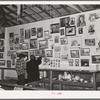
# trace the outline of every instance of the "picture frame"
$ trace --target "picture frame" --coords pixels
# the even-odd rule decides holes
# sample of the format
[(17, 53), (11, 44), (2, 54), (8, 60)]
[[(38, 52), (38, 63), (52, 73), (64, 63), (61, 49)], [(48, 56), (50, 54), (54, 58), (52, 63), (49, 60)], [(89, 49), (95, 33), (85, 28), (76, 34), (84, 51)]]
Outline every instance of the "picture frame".
[(22, 50), (28, 50), (29, 48), (29, 46), (28, 41), (27, 43), (23, 43), (22, 46)]
[(68, 38), (66, 37), (62, 37), (64, 38), (60, 38), (60, 41), (61, 45), (65, 45), (68, 44)]
[(56, 24), (51, 24), (51, 34), (55, 33), (59, 33), (59, 27), (60, 29), (59, 24), (60, 23), (54, 23)]
[(37, 27), (37, 38), (42, 38), (43, 36), (43, 27), (39, 27), (38, 29)]
[(90, 48), (81, 48), (81, 56), (90, 56)]
[(41, 50), (37, 49), (35, 50), (34, 51), (34, 55), (36, 56), (40, 56), (40, 51)]
[(60, 52), (61, 50), (61, 46), (55, 46), (54, 49), (55, 52)]
[(90, 38), (92, 39), (85, 39), (85, 46), (95, 46), (95, 38)]
[(45, 49), (39, 49), (40, 51), (40, 55), (43, 57), (45, 57)]
[(96, 13), (93, 13), (89, 15), (89, 18), (90, 22), (94, 21), (99, 18)]
[(73, 59), (69, 59), (68, 62), (69, 62), (69, 66), (73, 66)]
[(70, 37), (70, 47), (81, 47), (81, 43), (82, 39), (80, 36), (75, 36), (77, 37)]
[(31, 28), (31, 36), (36, 36), (37, 32), (36, 33), (36, 28), (34, 27), (35, 28)]
[(0, 52), (4, 52), (4, 40), (0, 40)]
[(64, 28), (60, 28), (60, 36), (64, 36), (65, 34), (65, 26)]
[(81, 66), (84, 67), (89, 67), (89, 59), (81, 59)]
[(0, 39), (5, 39), (5, 28), (1, 27), (0, 30)]
[(70, 24), (71, 26), (75, 25), (75, 17), (71, 17), (73, 18), (70, 18)]
[(57, 36), (54, 36), (54, 43), (59, 43), (60, 39), (59, 40), (59, 35), (55, 35)]
[(45, 31), (44, 32), (44, 39), (49, 39), (49, 30)]
[(75, 59), (75, 66), (79, 66), (79, 59)]
[(15, 34), (14, 37), (14, 42), (15, 44), (19, 44), (19, 34)]
[(79, 58), (79, 50), (72, 50), (70, 51), (71, 55), (71, 58)]
[(40, 40), (39, 43), (39, 48), (42, 49), (48, 48), (48, 40)]
[(26, 29), (28, 30), (25, 30), (25, 39), (30, 39), (31, 34), (30, 33), (30, 29)]
[(79, 27), (78, 30), (78, 34), (83, 34), (83, 27)]
[(53, 57), (53, 50), (46, 50), (45, 55), (46, 53), (46, 57)]
[(34, 50), (29, 50), (30, 56), (33, 55), (34, 55)]
[(38, 39), (30, 39), (30, 49), (37, 49), (38, 48), (38, 44), (36, 43), (38, 43), (37, 40)]
[(24, 34), (25, 36), (24, 32), (24, 28), (21, 28), (20, 31), (20, 38), (24, 38)]
[(3, 59), (4, 58), (4, 54), (2, 53), (0, 53), (0, 59)]
[(93, 24), (91, 25), (89, 25), (89, 27), (88, 31), (89, 35), (93, 35), (95, 32), (95, 25)]
[(60, 58), (60, 53), (55, 53), (55, 58)]
[(68, 54), (66, 55), (61, 55), (61, 60), (64, 61), (68, 61)]
[(5, 60), (0, 60), (0, 66), (5, 66)]
[(10, 32), (12, 33), (9, 33), (9, 38), (14, 38), (14, 32)]
[(65, 30), (65, 36), (72, 36), (76, 35), (76, 27), (74, 26), (68, 26), (70, 27), (66, 27)]
[(92, 55), (92, 63), (95, 64), (100, 63), (100, 55)]
[(45, 57), (44, 59), (43, 57), (43, 65), (47, 65), (48, 66), (49, 65), (50, 67), (50, 58)]
[(7, 60), (7, 68), (11, 68), (11, 60)]
[(86, 26), (85, 15), (83, 14), (81, 15), (79, 15), (77, 19), (77, 27), (83, 26), (81, 27)]

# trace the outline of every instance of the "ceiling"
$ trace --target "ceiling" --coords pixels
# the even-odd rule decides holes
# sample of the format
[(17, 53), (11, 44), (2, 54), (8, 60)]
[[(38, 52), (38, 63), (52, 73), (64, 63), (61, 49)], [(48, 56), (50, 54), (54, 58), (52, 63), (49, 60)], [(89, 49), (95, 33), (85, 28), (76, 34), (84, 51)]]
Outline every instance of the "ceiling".
[(21, 5), (22, 8), (20, 17), (18, 19), (17, 13), (17, 9), (18, 5), (0, 5), (0, 25), (3, 26), (9, 27), (17, 25), (20, 25), (33, 22), (44, 20), (54, 18), (63, 16), (68, 15), (69, 15), (82, 12), (88, 11), (95, 10), (100, 8), (100, 5), (59, 5), (61, 4), (57, 5), (59, 4), (55, 5), (46, 5), (48, 4), (44, 5), (43, 4), (41, 5)]

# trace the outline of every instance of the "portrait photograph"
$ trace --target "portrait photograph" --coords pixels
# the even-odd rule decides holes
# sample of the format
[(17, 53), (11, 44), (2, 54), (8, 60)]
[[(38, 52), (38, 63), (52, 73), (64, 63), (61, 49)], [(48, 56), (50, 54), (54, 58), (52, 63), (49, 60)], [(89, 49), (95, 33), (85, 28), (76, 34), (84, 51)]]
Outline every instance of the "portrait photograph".
[(69, 60), (69, 66), (73, 66), (73, 59), (69, 59), (68, 62)]
[(30, 39), (30, 49), (36, 49), (38, 44), (37, 43), (37, 39)]
[(75, 18), (73, 17), (71, 18), (70, 19), (70, 26), (74, 26), (75, 24)]
[(28, 30), (25, 30), (25, 39), (30, 39), (30, 34), (31, 36), (30, 31), (30, 29), (26, 29)]
[(37, 32), (36, 33), (36, 28), (31, 28), (31, 36), (36, 36)]
[(79, 50), (72, 50), (70, 51), (71, 55), (71, 58), (79, 58)]
[(40, 40), (39, 43), (39, 48), (41, 49), (48, 48), (48, 40)]
[(41, 28), (37, 28), (37, 38), (42, 38), (43, 36), (43, 27), (39, 27)]
[(44, 39), (48, 39), (49, 37), (49, 30), (45, 31), (44, 32)]
[(51, 34), (55, 33), (59, 33), (59, 23), (54, 23), (56, 24), (51, 24)]
[(75, 66), (79, 66), (79, 59), (75, 59)]

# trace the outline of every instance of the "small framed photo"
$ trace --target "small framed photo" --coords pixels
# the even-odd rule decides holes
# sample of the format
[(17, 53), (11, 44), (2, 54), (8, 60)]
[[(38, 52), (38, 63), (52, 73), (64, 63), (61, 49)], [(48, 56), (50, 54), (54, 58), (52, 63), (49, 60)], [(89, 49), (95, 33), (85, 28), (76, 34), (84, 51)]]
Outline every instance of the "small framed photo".
[(4, 55), (3, 53), (0, 53), (0, 59), (3, 59)]
[(90, 25), (88, 31), (89, 35), (93, 35), (95, 32), (95, 25), (93, 24), (94, 25)]
[(36, 56), (40, 56), (40, 50), (38, 49), (36, 50), (34, 50), (34, 55)]
[(4, 52), (4, 40), (0, 40), (0, 52)]
[(89, 67), (89, 59), (81, 59), (81, 66), (85, 67), (85, 66)]
[(36, 33), (36, 28), (31, 28), (31, 36), (36, 36), (37, 32)]
[(40, 55), (43, 57), (45, 57), (45, 49), (39, 49), (40, 51)]
[(55, 53), (55, 58), (60, 58), (60, 53)]
[(61, 60), (64, 61), (68, 61), (68, 54), (66, 55), (61, 55)]
[(53, 50), (46, 50), (46, 57), (53, 57)]
[(62, 37), (64, 38), (60, 38), (61, 45), (65, 45), (68, 44), (68, 38), (66, 37)]
[(61, 52), (61, 46), (55, 46), (54, 51), (57, 52)]
[(5, 28), (1, 27), (3, 28), (0, 28), (0, 39), (5, 39)]
[(49, 30), (45, 31), (44, 32), (44, 39), (48, 39), (49, 37)]
[(71, 37), (70, 40), (71, 44), (70, 42), (70, 47), (80, 47), (81, 45), (81, 37), (79, 36), (75, 36), (77, 37)]
[(75, 66), (79, 66), (79, 59), (75, 59)]
[(69, 59), (69, 66), (73, 66), (73, 59)]
[(36, 49), (37, 47), (37, 39), (30, 39), (30, 49)]
[(30, 50), (29, 52), (31, 57), (32, 54), (33, 56), (34, 54), (34, 50)]
[(51, 33), (59, 33), (59, 23), (55, 23), (57, 24), (51, 24)]
[(15, 34), (14, 37), (14, 42), (15, 44), (19, 44), (19, 34)]
[(70, 18), (70, 25), (75, 25), (75, 17), (71, 17), (73, 18)]
[(70, 51), (71, 53), (71, 58), (79, 58), (79, 50), (72, 50)]
[(21, 28), (20, 31), (20, 38), (24, 38), (24, 28)]
[(5, 60), (0, 60), (0, 66), (5, 66)]
[(41, 28), (37, 28), (37, 38), (39, 38), (43, 37), (43, 27), (39, 27)]
[(59, 43), (60, 39), (59, 41), (59, 35), (56, 35), (54, 38), (54, 43)]
[(74, 26), (68, 26), (70, 27), (66, 27), (65, 30), (65, 36), (71, 36), (76, 35), (76, 27)]
[(48, 40), (40, 40), (39, 43), (39, 48), (42, 49), (48, 48)]
[(81, 56), (90, 56), (90, 48), (81, 48)]
[(63, 36), (65, 35), (65, 28), (61, 28), (60, 31), (60, 35)]
[(90, 14), (89, 18), (90, 22), (94, 21), (99, 18), (96, 13), (92, 13), (94, 14)]
[(11, 68), (11, 60), (7, 60), (7, 68)]
[(84, 26), (86, 26), (85, 15), (83, 14), (84, 15), (79, 15), (77, 21), (77, 27)]
[(14, 33), (12, 32), (13, 33), (9, 33), (9, 38), (14, 38)]
[(30, 39), (30, 29), (26, 29), (28, 30), (25, 30), (25, 39)]
[(79, 27), (78, 29), (78, 33), (81, 34), (83, 34), (83, 27)]
[(85, 39), (85, 46), (95, 46), (95, 38), (90, 38), (92, 39)]
[(28, 50), (29, 48), (29, 46), (28, 41), (27, 43), (23, 43), (22, 46), (22, 50)]
[(100, 55), (92, 55), (92, 62), (93, 64), (98, 63), (100, 63)]

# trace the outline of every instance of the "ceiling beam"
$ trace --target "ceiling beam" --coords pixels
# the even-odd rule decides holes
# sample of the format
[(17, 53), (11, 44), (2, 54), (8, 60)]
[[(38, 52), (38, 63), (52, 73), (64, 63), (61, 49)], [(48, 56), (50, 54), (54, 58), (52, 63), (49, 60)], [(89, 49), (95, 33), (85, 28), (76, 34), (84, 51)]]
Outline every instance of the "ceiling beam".
[(71, 13), (68, 9), (66, 5), (60, 5), (67, 13), (69, 16)]
[(84, 12), (82, 8), (78, 5), (72, 5), (69, 7), (71, 7), (76, 10), (80, 12)]
[(41, 5), (36, 5), (36, 7), (38, 7), (41, 11), (42, 9), (42, 12), (49, 16), (51, 18), (53, 18), (53, 16), (46, 11), (46, 10), (41, 7), (39, 6)]
[(51, 8), (55, 13), (59, 14), (57, 15), (59, 16), (63, 15), (52, 5), (48, 5), (50, 9)]
[(33, 13), (39, 16), (43, 19), (46, 19), (44, 17), (33, 9), (33, 7), (28, 7), (30, 6), (26, 5), (25, 6), (30, 9)]

